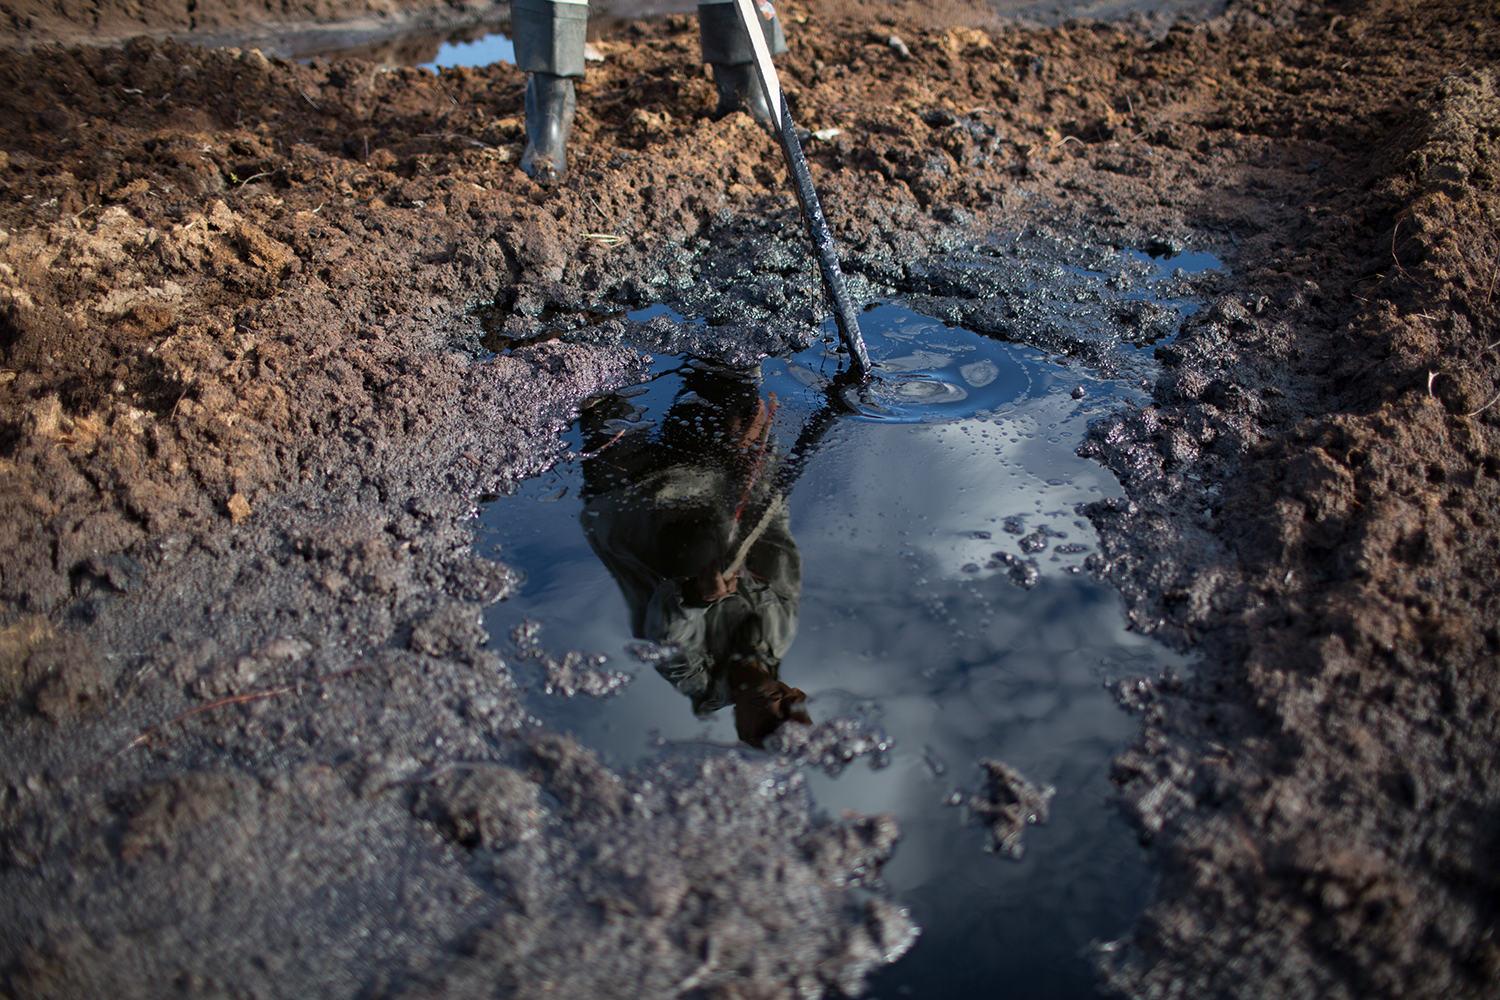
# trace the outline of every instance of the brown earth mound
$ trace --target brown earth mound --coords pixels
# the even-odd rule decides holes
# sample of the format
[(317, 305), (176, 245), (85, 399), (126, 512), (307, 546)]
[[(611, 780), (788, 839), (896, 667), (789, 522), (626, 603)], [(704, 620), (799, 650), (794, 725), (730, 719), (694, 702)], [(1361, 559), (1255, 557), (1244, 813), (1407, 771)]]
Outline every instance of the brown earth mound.
[[(522, 76), (508, 65), (433, 74), (138, 41), (113, 49), (42, 47), (0, 65), (0, 624), (0, 828), (4, 981), (13, 995), (213, 993), (236, 981), (270, 994), (481, 993), (503, 967), (516, 994), (639, 978), (642, 995), (847, 988), (906, 939), (888, 903), (840, 909), (844, 884), (877, 866), (892, 837), (879, 823), (818, 826), (782, 804), (736, 818), (714, 799), (629, 788), (572, 746), (523, 736), (512, 680), (471, 623), (510, 584), (501, 567), (467, 553), (466, 499), (546, 465), (559, 424), (586, 394), (628, 378), (638, 354), (618, 343), (555, 343), (558, 319), (604, 303), (692, 302), (695, 288), (720, 284), (719, 350), (774, 349), (821, 313), (772, 141), (739, 115), (715, 123), (693, 21), (679, 18), (624, 30), (582, 87), (570, 181), (543, 192), (518, 172)], [(1101, 423), (1085, 446), (1119, 475), (1131, 499), (1091, 511), (1136, 625), (1203, 656), (1195, 675), (1127, 698), (1144, 712), (1142, 738), (1118, 760), (1118, 781), (1163, 874), (1156, 899), (1124, 946), (1100, 956), (1111, 987), (1138, 996), (1495, 996), (1500, 776), (1494, 764), (1500, 390), (1497, 183), (1499, 19), (1487, 2), (1237, 4), (1221, 19), (1152, 37), (1088, 22), (1049, 31), (976, 30), (918, 5), (789, 6), (785, 82), (800, 123), (827, 134), (809, 145), (817, 180), (860, 289), (908, 287), (913, 261), (996, 228), (1073, 227), (1128, 246), (1216, 243), (1234, 269), (1223, 296), (1164, 347), (1155, 405)], [(707, 849), (746, 822), (779, 876)], [(410, 881), (388, 886), (362, 858), (358, 831), (374, 831)], [(531, 346), (490, 358), (470, 307), (487, 303), (504, 335)], [(752, 765), (717, 763), (726, 786), (756, 788)], [(484, 839), (526, 843), (535, 823), (557, 833), (518, 855)], [(816, 942), (785, 934), (786, 921), (821, 921)], [(297, 912), (322, 923), (273, 928), (264, 914)], [(602, 958), (581, 968), (566, 957), (588, 940)], [(778, 910), (782, 876), (808, 891)]]

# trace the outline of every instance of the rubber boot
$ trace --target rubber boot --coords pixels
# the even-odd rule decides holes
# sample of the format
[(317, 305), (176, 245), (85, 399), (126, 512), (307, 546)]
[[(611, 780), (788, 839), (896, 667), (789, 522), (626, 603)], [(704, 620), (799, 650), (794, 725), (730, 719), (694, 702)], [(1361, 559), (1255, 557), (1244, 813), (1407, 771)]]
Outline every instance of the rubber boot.
[(585, 75), (585, 41), (589, 7), (580, 0), (512, 0), (511, 9), (517, 68), (530, 74), (525, 94), (527, 141), (520, 168), (544, 187), (560, 183), (566, 174), (566, 147), (576, 108), (574, 80)]
[(525, 93), (525, 111), (527, 142), (520, 164), (522, 170), (544, 187), (560, 183), (566, 175), (566, 146), (576, 110), (576, 99), (573, 78), (535, 71), (530, 76)]
[(743, 111), (766, 128), (775, 128), (776, 118), (769, 106), (765, 91), (753, 64), (727, 65), (710, 63), (718, 95), (718, 103), (712, 116), (716, 121), (736, 111)]
[[(698, 4), (701, 50), (704, 61), (711, 66), (718, 94), (718, 104), (712, 116), (717, 119), (736, 111), (744, 111), (767, 128), (774, 128), (780, 110), (770, 108), (754, 66), (754, 56), (749, 34), (733, 2), (710, 0)], [(783, 55), (787, 49), (779, 19), (774, 16), (770, 18), (757, 18), (771, 56)]]

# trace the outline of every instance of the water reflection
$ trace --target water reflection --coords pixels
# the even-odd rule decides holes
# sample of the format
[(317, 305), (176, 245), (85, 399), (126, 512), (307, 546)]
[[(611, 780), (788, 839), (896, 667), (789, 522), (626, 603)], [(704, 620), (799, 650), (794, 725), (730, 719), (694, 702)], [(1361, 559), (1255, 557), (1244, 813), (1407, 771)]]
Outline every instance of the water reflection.
[[(1080, 954), (1090, 940), (1117, 937), (1143, 903), (1149, 878), (1130, 830), (1106, 806), (1110, 757), (1137, 727), (1100, 681), (1159, 672), (1165, 661), (1150, 640), (1128, 632), (1115, 593), (1083, 570), (1098, 541), (1076, 505), (1121, 492), (1109, 473), (1073, 452), (1089, 420), (1138, 392), (1131, 383), (1100, 380), (1076, 364), (1064, 368), (1033, 348), (984, 337), (916, 313), (905, 302), (881, 305), (861, 320), (884, 381), (854, 399), (836, 380), (839, 359), (831, 343), (738, 372), (658, 356), (649, 380), (596, 401), (564, 436), (573, 455), (486, 512), (482, 527), (505, 561), (527, 570), (527, 585), (485, 614), (490, 634), (503, 635), (526, 620), (545, 623), (542, 641), (554, 649), (596, 652), (636, 679), (604, 697), (559, 698), (537, 677), (526, 702), (549, 726), (573, 733), (613, 766), (628, 768), (661, 742), (735, 740), (732, 710), (697, 716), (640, 662), (658, 665), (646, 620), (656, 593), (708, 618), (706, 598), (744, 575), (724, 572), (775, 499), (783, 503), (763, 529), (797, 570), (782, 574), (784, 628), (774, 678), (808, 695), (797, 705), (823, 723), (863, 719), (891, 738), (888, 767), (803, 772), (815, 803), (830, 812), (891, 813), (903, 838), (881, 878), (925, 930), (912, 952), (872, 981), (874, 995), (955, 998), (989, 993), (1081, 999), (1094, 995), (1094, 975)], [(1028, 828), (1025, 859), (1000, 861), (982, 850), (989, 835), (947, 804), (974, 788), (978, 761), (995, 757), (1057, 790), (1050, 826)], [(685, 693), (709, 695), (718, 682), (707, 668)], [(648, 567), (632, 584), (620, 559)], [(607, 504), (616, 523), (606, 532), (598, 523)], [(684, 651), (667, 679), (692, 661)], [(686, 529), (664, 537), (668, 522)]]
[(581, 523), (591, 547), (617, 583), (628, 605), (632, 635), (659, 645), (654, 668), (691, 702), (693, 713), (704, 717), (732, 704), (737, 736), (754, 747), (787, 721), (809, 723), (805, 693), (779, 678), (781, 662), (796, 635), (802, 582), (802, 557), (790, 530), (787, 495), (813, 442), (805, 439), (791, 455), (782, 450), (771, 429), (777, 398), (760, 392), (759, 369), (738, 370), (693, 363), (684, 370), (681, 387), (658, 428), (643, 423), (629, 398), (610, 394), (585, 408), (580, 423), (585, 450)]

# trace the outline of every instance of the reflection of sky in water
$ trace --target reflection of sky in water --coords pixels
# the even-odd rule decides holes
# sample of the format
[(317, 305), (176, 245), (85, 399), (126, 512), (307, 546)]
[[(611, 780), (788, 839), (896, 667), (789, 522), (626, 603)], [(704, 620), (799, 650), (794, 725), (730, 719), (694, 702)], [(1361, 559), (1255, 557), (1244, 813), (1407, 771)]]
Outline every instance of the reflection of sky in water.
[(1168, 276), (1179, 269), (1191, 274), (1224, 269), (1223, 263), (1213, 254), (1199, 251), (1186, 251), (1164, 254), (1151, 254), (1140, 250), (1126, 249), (1120, 252), (1125, 257), (1153, 267), (1155, 277), (1159, 278)]
[(1179, 271), (1186, 275), (1198, 275), (1206, 272), (1226, 270), (1222, 261), (1212, 254), (1198, 251), (1186, 251), (1167, 254), (1150, 254), (1139, 250), (1125, 249), (1119, 252), (1125, 259), (1134, 261), (1151, 269), (1147, 281), (1157, 284), (1158, 288), (1144, 292), (1127, 293), (1124, 297), (1129, 300), (1151, 301), (1175, 310), (1184, 317), (1195, 314), (1202, 305), (1195, 296), (1180, 294), (1161, 294), (1160, 286), (1169, 284)]
[[(863, 325), (875, 360), (907, 359), (886, 369), (885, 417), (845, 417), (831, 430), (790, 496), (791, 527), (804, 559), (800, 630), (780, 669), (782, 679), (808, 692), (814, 721), (855, 712), (874, 713), (896, 742), (889, 767), (875, 772), (857, 763), (837, 779), (811, 774), (809, 784), (821, 808), (894, 813), (904, 834), (885, 879), (925, 929), (916, 949), (877, 981), (876, 995), (965, 996), (1002, 987), (1015, 996), (1092, 996), (1093, 977), (1078, 953), (1090, 940), (1118, 937), (1144, 901), (1148, 875), (1130, 832), (1106, 804), (1108, 760), (1136, 728), (1101, 684), (1105, 677), (1155, 673), (1171, 659), (1153, 643), (1127, 632), (1115, 592), (1079, 570), (1097, 540), (1074, 506), (1121, 492), (1106, 470), (1072, 453), (1087, 423), (1130, 391), (1048, 363), (1030, 347), (995, 342), (887, 304), (867, 314)], [(490, 610), (486, 622), (497, 643), (525, 617), (541, 620), (544, 647), (609, 653), (612, 666), (638, 675), (619, 696), (601, 701), (531, 696), (532, 711), (555, 728), (571, 730), (620, 767), (647, 753), (649, 736), (735, 742), (730, 711), (700, 721), (668, 683), (622, 653), (631, 638), (625, 602), (578, 526), (580, 473), (575, 462), (525, 484), (516, 498), (494, 504), (482, 518), (504, 559), (529, 574), (520, 594)], [(956, 787), (978, 788), (978, 759), (1000, 756), (1037, 781), (1058, 786), (1051, 825), (1026, 830), (1027, 856), (1019, 863), (983, 853), (985, 834), (944, 801)], [(764, 386), (779, 397), (778, 437), (788, 447), (816, 402), (815, 373), (835, 364), (824, 345), (762, 365)], [(659, 421), (680, 383), (667, 374), (630, 400)], [(996, 553), (1036, 559), (1040, 581), (1029, 591), (1012, 582)], [(898, 380), (917, 377), (950, 385), (957, 391), (901, 402)], [(662, 358), (658, 372), (680, 363)]]
[(506, 35), (494, 33), (472, 42), (444, 42), (432, 62), (420, 64), (424, 67), (435, 71), (442, 68), (462, 66), (479, 67), (497, 62), (516, 63), (514, 43)]

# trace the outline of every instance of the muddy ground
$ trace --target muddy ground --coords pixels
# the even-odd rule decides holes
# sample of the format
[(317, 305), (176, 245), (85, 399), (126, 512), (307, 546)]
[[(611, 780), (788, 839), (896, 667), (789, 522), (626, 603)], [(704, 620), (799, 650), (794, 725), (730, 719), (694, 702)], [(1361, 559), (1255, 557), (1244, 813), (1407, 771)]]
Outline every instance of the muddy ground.
[[(741, 115), (715, 122), (691, 18), (643, 24), (607, 38), (582, 90), (570, 181), (544, 192), (518, 172), (523, 78), (509, 65), (433, 74), (137, 39), (117, 48), (60, 47), (6, 4), (14, 50), (0, 61), (0, 603), (0, 981), (7, 996), (782, 996), (846, 989), (908, 944), (909, 922), (868, 883), (897, 835), (887, 821), (812, 816), (789, 765), (756, 753), (675, 751), (648, 772), (622, 777), (525, 717), (501, 647), (478, 629), (479, 610), (515, 585), (511, 571), (469, 546), (474, 501), (548, 465), (577, 402), (640, 371), (643, 348), (739, 357), (805, 343), (823, 311), (772, 142)], [(1007, 232), (1067, 232), (1126, 247), (1212, 249), (1232, 267), (1219, 297), (1162, 346), (1154, 404), (1099, 423), (1083, 448), (1121, 477), (1130, 499), (1089, 509), (1106, 549), (1093, 568), (1123, 590), (1134, 626), (1201, 658), (1193, 676), (1121, 687), (1143, 728), (1116, 764), (1121, 797), (1162, 875), (1153, 902), (1124, 941), (1100, 949), (1101, 984), (1126, 996), (1456, 997), (1500, 994), (1500, 770), (1496, 767), (1500, 457), (1497, 15), (1486, 2), (1231, 3), (1224, 16), (1163, 34), (1079, 21), (1044, 32), (994, 26), (976, 7), (789, 3), (785, 84), (807, 128), (844, 130), (808, 147), (857, 295), (908, 293), (935, 315), (991, 316), (1006, 294), (944, 279), (943, 253)], [(614, 319), (574, 336), (586, 315), (661, 302), (710, 326)]]

